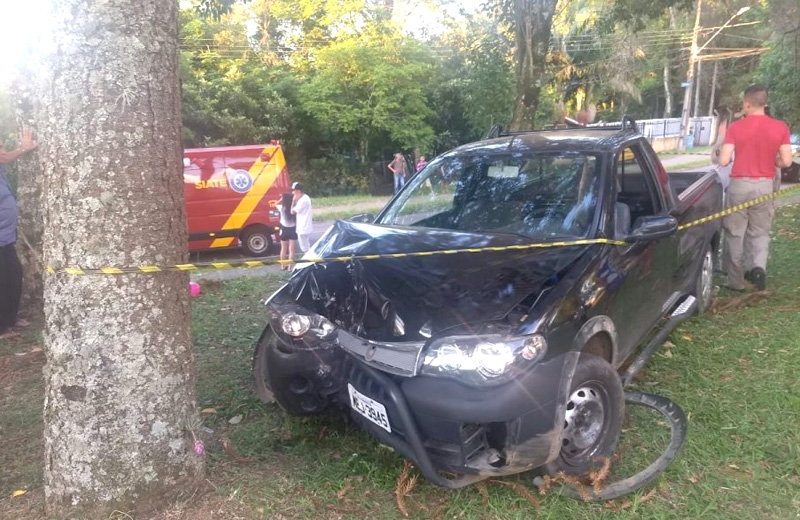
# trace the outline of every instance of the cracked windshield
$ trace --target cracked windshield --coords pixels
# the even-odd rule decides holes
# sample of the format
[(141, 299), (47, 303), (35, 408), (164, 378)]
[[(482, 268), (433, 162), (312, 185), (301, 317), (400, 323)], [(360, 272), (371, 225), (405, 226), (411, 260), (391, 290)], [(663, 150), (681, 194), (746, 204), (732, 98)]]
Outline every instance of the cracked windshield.
[(447, 156), (433, 162), (417, 175), (387, 209), (378, 222), (384, 224), (436, 228), (467, 232), (485, 232), (515, 234), (537, 239), (573, 237), (586, 237), (594, 217), (598, 192), (598, 159), (592, 155), (571, 153), (558, 155), (545, 154), (506, 153)]

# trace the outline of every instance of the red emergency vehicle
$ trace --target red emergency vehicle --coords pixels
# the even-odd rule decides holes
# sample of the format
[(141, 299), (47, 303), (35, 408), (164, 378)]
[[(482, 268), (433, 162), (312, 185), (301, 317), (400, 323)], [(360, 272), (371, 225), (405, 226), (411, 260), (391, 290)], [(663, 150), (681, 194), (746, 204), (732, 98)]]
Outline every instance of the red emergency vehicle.
[(241, 245), (246, 252), (255, 256), (265, 255), (272, 244), (278, 240), (279, 214), (275, 205), (281, 194), (291, 189), (283, 151), (278, 141), (270, 144), (196, 149), (185, 149), (184, 154), (184, 181), (189, 237), (189, 250), (195, 250), (234, 247)]

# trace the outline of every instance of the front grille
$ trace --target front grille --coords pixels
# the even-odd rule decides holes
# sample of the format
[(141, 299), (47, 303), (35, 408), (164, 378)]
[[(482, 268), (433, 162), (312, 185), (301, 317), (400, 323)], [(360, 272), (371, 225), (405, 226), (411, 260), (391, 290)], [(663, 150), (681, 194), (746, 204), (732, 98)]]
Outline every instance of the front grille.
[(417, 375), (419, 362), (424, 343), (420, 342), (404, 342), (400, 343), (382, 342), (362, 339), (341, 329), (338, 332), (338, 343), (344, 349), (357, 357), (366, 364), (382, 371), (405, 377), (412, 377)]

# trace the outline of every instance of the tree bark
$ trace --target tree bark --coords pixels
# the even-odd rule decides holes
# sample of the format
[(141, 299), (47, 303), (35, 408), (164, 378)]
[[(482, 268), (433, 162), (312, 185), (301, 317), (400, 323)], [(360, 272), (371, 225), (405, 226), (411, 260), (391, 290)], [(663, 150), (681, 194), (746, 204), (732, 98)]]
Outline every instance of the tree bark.
[(718, 68), (719, 62), (714, 60), (714, 65), (712, 77), (712, 81), (710, 91), (708, 116), (710, 117), (714, 115), (715, 103), (715, 98), (717, 85), (718, 73)]
[[(187, 237), (183, 194), (178, 48), (177, 2), (171, 0), (107, 1), (51, 0), (54, 28), (38, 92), (39, 154), (43, 177), (43, 261), (56, 268), (79, 265), (85, 268), (173, 264), (187, 261)], [(48, 275), (44, 286), (45, 336), (45, 492), (48, 515), (105, 518), (113, 511), (139, 513), (173, 500), (182, 489), (191, 493), (204, 475), (203, 459), (193, 453), (193, 429), (197, 424), (187, 275), (175, 271), (150, 274), (102, 275)]]
[(699, 112), (700, 93), (702, 85), (702, 61), (697, 61), (697, 71), (695, 79), (696, 89), (694, 94), (695, 96), (694, 100), (693, 113), (692, 117), (697, 117)]
[(545, 74), (545, 63), (550, 41), (552, 22), (556, 7), (557, 0), (514, 0), (516, 91), (514, 109), (510, 127), (512, 131), (528, 130), (533, 128), (541, 91)]

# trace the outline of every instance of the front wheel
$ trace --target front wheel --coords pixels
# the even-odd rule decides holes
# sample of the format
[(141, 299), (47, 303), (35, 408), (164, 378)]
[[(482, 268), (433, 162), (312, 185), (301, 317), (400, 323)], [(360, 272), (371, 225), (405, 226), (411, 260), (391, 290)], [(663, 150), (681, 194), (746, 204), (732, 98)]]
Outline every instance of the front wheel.
[(581, 475), (602, 465), (604, 457), (610, 457), (615, 450), (620, 434), (625, 405), (622, 384), (620, 377), (610, 364), (602, 358), (589, 354), (581, 353), (572, 381), (566, 406), (560, 451), (558, 457), (544, 466), (544, 472), (551, 474), (562, 472), (573, 475)]
[(714, 254), (712, 246), (708, 245), (704, 254), (701, 267), (696, 279), (693, 294), (697, 300), (697, 313), (701, 315), (705, 313), (711, 305), (713, 298), (713, 283), (714, 261)]

